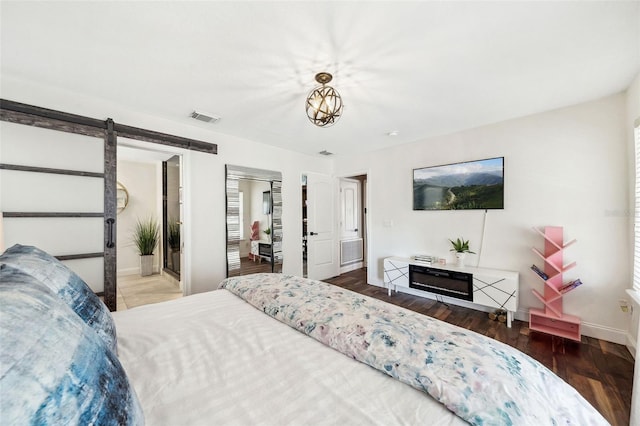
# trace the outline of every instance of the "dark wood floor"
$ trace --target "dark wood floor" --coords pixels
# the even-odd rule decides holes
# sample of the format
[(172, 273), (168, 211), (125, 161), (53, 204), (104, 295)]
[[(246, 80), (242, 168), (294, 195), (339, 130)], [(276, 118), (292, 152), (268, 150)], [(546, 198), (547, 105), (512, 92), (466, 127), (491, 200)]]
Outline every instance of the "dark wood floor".
[(257, 260), (253, 261), (246, 257), (241, 257), (241, 269), (238, 275), (249, 275), (255, 273), (267, 273), (272, 272), (271, 265), (270, 261), (264, 260)]
[(395, 293), (389, 298), (386, 289), (366, 284), (366, 270), (361, 269), (325, 281), (350, 290), (395, 304), (403, 307), (485, 335), (514, 347), (539, 361), (575, 388), (613, 425), (629, 425), (634, 359), (625, 346), (583, 336), (580, 343), (536, 332), (530, 332), (527, 322), (515, 320), (510, 329), (503, 323), (489, 319), (487, 313), (452, 305), (447, 306), (433, 300), (402, 293)]

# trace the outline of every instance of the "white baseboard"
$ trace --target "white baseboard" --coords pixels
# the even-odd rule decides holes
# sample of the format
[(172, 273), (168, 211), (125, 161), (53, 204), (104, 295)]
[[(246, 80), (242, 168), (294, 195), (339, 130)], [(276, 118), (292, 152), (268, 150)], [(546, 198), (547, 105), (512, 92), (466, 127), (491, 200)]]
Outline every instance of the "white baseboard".
[(129, 268), (119, 269), (117, 272), (117, 276), (122, 276), (135, 275), (139, 274), (139, 267), (132, 267), (134, 268)]
[(357, 262), (352, 264), (340, 267), (340, 274), (342, 274), (355, 270), (363, 268), (363, 262)]
[(625, 345), (627, 342), (627, 331), (599, 325), (585, 322), (582, 322), (581, 327), (581, 331), (583, 335), (619, 344)]
[(163, 271), (162, 274), (163, 278), (179, 287), (180, 289), (184, 291), (182, 283), (182, 281), (180, 281), (175, 278), (170, 274)]
[(636, 339), (632, 337), (630, 333), (626, 333), (626, 340), (625, 345), (630, 352), (633, 357), (635, 358), (636, 357), (637, 343)]
[[(134, 267), (130, 268), (125, 268), (117, 270), (117, 276), (119, 276), (140, 275), (140, 268), (138, 267)], [(153, 265), (153, 273), (155, 274), (159, 273), (160, 270), (158, 265)]]
[[(603, 340), (619, 344), (626, 345), (633, 354), (635, 354), (636, 341), (628, 334), (628, 331), (586, 322), (582, 322), (581, 327), (581, 334), (586, 336)], [(489, 312), (493, 309), (483, 306), (474, 304), (470, 302), (444, 296), (442, 298), (445, 303), (468, 308), (480, 311)], [(422, 292), (408, 288), (398, 288), (399, 291), (425, 298), (436, 300), (436, 295)], [(515, 319), (526, 322), (530, 321), (528, 309), (520, 309), (514, 315)], [(372, 284), (381, 287), (385, 287), (384, 285)]]

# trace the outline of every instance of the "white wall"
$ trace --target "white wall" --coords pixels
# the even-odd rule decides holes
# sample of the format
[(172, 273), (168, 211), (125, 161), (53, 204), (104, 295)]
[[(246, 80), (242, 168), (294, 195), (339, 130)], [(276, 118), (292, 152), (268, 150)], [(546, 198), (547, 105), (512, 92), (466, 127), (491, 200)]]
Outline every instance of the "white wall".
[[(627, 298), (625, 290), (630, 284), (629, 228), (629, 175), (627, 117), (627, 96), (621, 94), (580, 105), (513, 120), (386, 150), (349, 157), (334, 157), (333, 169), (337, 177), (368, 173), (369, 199), (369, 283), (382, 285), (382, 258), (393, 255), (408, 256), (418, 252), (448, 256), (448, 238), (463, 236), (471, 240), (472, 251), (479, 251), (484, 211), (433, 212), (412, 210), (411, 181), (413, 168), (499, 156), (505, 156), (505, 210), (489, 211), (486, 218), (486, 233), (480, 266), (520, 271), (521, 277), (520, 318), (524, 320), (528, 307), (541, 307), (529, 291), (540, 286), (528, 268), (536, 259), (529, 247), (542, 247), (541, 239), (531, 230), (531, 226), (564, 225), (567, 239), (577, 238), (579, 242), (567, 251), (565, 259), (579, 263), (566, 278), (580, 277), (585, 285), (565, 298), (565, 311), (582, 317), (584, 334), (624, 343), (630, 318), (618, 309), (618, 299)], [(321, 157), (301, 155), (250, 141), (214, 133), (209, 125), (186, 121), (180, 116), (170, 121), (129, 110), (120, 105), (3, 76), (2, 98), (102, 119), (109, 117), (121, 123), (202, 140), (218, 144), (218, 155), (185, 151), (185, 251), (189, 251), (190, 263), (183, 266), (192, 293), (214, 289), (226, 275), (225, 246), (225, 204), (224, 165), (229, 164), (282, 171), (283, 179), (283, 272), (300, 275), (302, 271), (301, 246), (301, 204), (300, 175), (304, 172), (331, 173), (332, 161)]]
[(518, 318), (526, 320), (529, 307), (543, 307), (531, 293), (532, 288), (541, 289), (541, 284), (528, 268), (538, 260), (531, 250), (532, 246), (543, 249), (542, 239), (530, 228), (548, 225), (564, 226), (566, 239), (576, 238), (579, 242), (566, 251), (565, 261), (576, 261), (577, 265), (565, 278), (580, 277), (584, 285), (564, 298), (565, 312), (582, 317), (584, 334), (624, 343), (629, 317), (618, 308), (618, 299), (626, 297), (625, 290), (630, 284), (628, 217), (625, 213), (629, 207), (627, 145), (625, 128), (626, 96), (620, 94), (596, 101), (466, 131), (358, 156), (335, 158), (335, 171), (340, 177), (367, 169), (369, 192), (369, 283), (383, 286), (382, 261), (387, 256), (409, 256), (420, 253), (449, 257), (449, 238), (463, 237), (471, 241), (471, 251), (480, 252), (484, 211), (412, 211), (412, 169), (421, 167), (501, 156), (505, 156), (505, 210), (489, 210), (486, 216), (486, 233), (480, 259), (471, 255), (468, 264), (520, 272), (520, 301)]
[(170, 150), (182, 153), (186, 171), (184, 178), (185, 221), (184, 226), (185, 250), (190, 258), (185, 264), (183, 270), (187, 293), (197, 293), (217, 288), (218, 283), (226, 277), (225, 198), (225, 164), (280, 171), (282, 175), (283, 219), (283, 273), (302, 275), (302, 254), (300, 248), (302, 231), (300, 178), (304, 172), (331, 173), (331, 161), (321, 156), (307, 156), (215, 132), (215, 125), (202, 123), (187, 118), (189, 111), (176, 111), (175, 121), (166, 120), (128, 109), (120, 104), (2, 75), (1, 98), (100, 119), (111, 118), (120, 123), (218, 144), (218, 155), (180, 150)]
[(303, 171), (313, 171), (321, 173), (330, 173), (330, 162), (322, 158), (307, 156), (240, 139), (217, 138), (211, 141), (218, 143), (219, 155), (215, 156), (196, 152), (191, 153), (190, 175), (187, 184), (192, 188), (190, 229), (193, 235), (187, 234), (186, 244), (191, 241), (192, 265), (185, 265), (185, 269), (191, 272), (192, 292), (200, 292), (212, 289), (226, 276), (225, 245), (225, 177), (224, 164), (230, 164), (278, 171), (282, 172), (283, 224), (283, 273), (302, 275), (302, 255), (299, 243), (302, 239), (302, 231), (299, 225), (302, 221), (301, 204), (300, 177)]
[[(640, 120), (640, 73), (627, 91), (627, 112), (626, 121), (628, 152), (629, 187), (629, 198), (630, 202), (628, 211), (629, 217), (629, 232), (628, 253), (630, 265), (633, 265), (633, 250), (634, 218), (632, 213), (634, 213), (635, 181), (635, 146), (633, 129), (635, 120)], [(637, 337), (639, 332), (640, 312), (640, 306), (636, 302), (628, 335), (629, 347), (637, 347)]]
[[(630, 216), (629, 235), (634, 236), (634, 215), (640, 214), (640, 212), (635, 211), (634, 201), (635, 197), (634, 191), (635, 187), (635, 146), (633, 129), (640, 118), (640, 74), (638, 74), (627, 91), (627, 111), (626, 122), (628, 154), (629, 180), (630, 184), (629, 195), (630, 203), (628, 211), (635, 213)], [(640, 419), (640, 391), (638, 391), (640, 384), (640, 349), (638, 346), (638, 339), (640, 339), (639, 321), (640, 315), (640, 306), (634, 301), (635, 308), (633, 313), (628, 335), (628, 346), (635, 347), (635, 351), (631, 351), (635, 356), (634, 376), (630, 424), (637, 424)], [(634, 238), (630, 237), (629, 246), (629, 260), (631, 265), (633, 265), (633, 248)]]
[[(143, 163), (119, 160), (117, 168), (117, 179), (127, 190), (129, 194), (129, 202), (126, 208), (117, 215), (117, 261), (118, 275), (139, 274), (139, 254), (133, 242), (133, 233), (137, 222), (153, 216), (161, 226), (162, 218), (158, 213), (158, 193), (159, 189), (158, 174), (161, 164)], [(159, 245), (154, 252), (153, 270), (156, 274), (160, 269), (161, 250)]]

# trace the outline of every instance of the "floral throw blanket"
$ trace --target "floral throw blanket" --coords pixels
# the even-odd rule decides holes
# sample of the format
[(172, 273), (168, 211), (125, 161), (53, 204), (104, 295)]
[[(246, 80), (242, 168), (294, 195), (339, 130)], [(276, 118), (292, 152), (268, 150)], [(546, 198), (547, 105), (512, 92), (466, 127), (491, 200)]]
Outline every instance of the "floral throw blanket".
[(256, 274), (224, 280), (220, 285), (267, 314), (350, 357), (366, 364), (431, 395), (464, 420), (477, 425), (592, 425), (609, 423), (573, 388), (537, 361), (507, 345), (471, 331), (365, 296), (322, 282), (281, 274)]

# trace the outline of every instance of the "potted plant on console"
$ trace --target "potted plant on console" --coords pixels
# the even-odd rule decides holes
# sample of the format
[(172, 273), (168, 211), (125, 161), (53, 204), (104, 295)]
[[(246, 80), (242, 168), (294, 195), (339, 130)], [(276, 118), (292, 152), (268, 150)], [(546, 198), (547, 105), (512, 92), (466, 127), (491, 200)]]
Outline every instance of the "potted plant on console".
[(135, 229), (133, 239), (140, 256), (140, 276), (146, 276), (151, 275), (153, 271), (153, 253), (158, 242), (159, 238), (159, 227), (157, 222), (154, 218), (150, 218), (143, 220), (138, 219)]
[(466, 241), (462, 238), (457, 238), (456, 241), (449, 239), (452, 245), (450, 251), (455, 252), (456, 259), (457, 263), (456, 262), (457, 266), (464, 266), (464, 260), (467, 253), (475, 254), (474, 252), (470, 251), (469, 246), (469, 240)]

